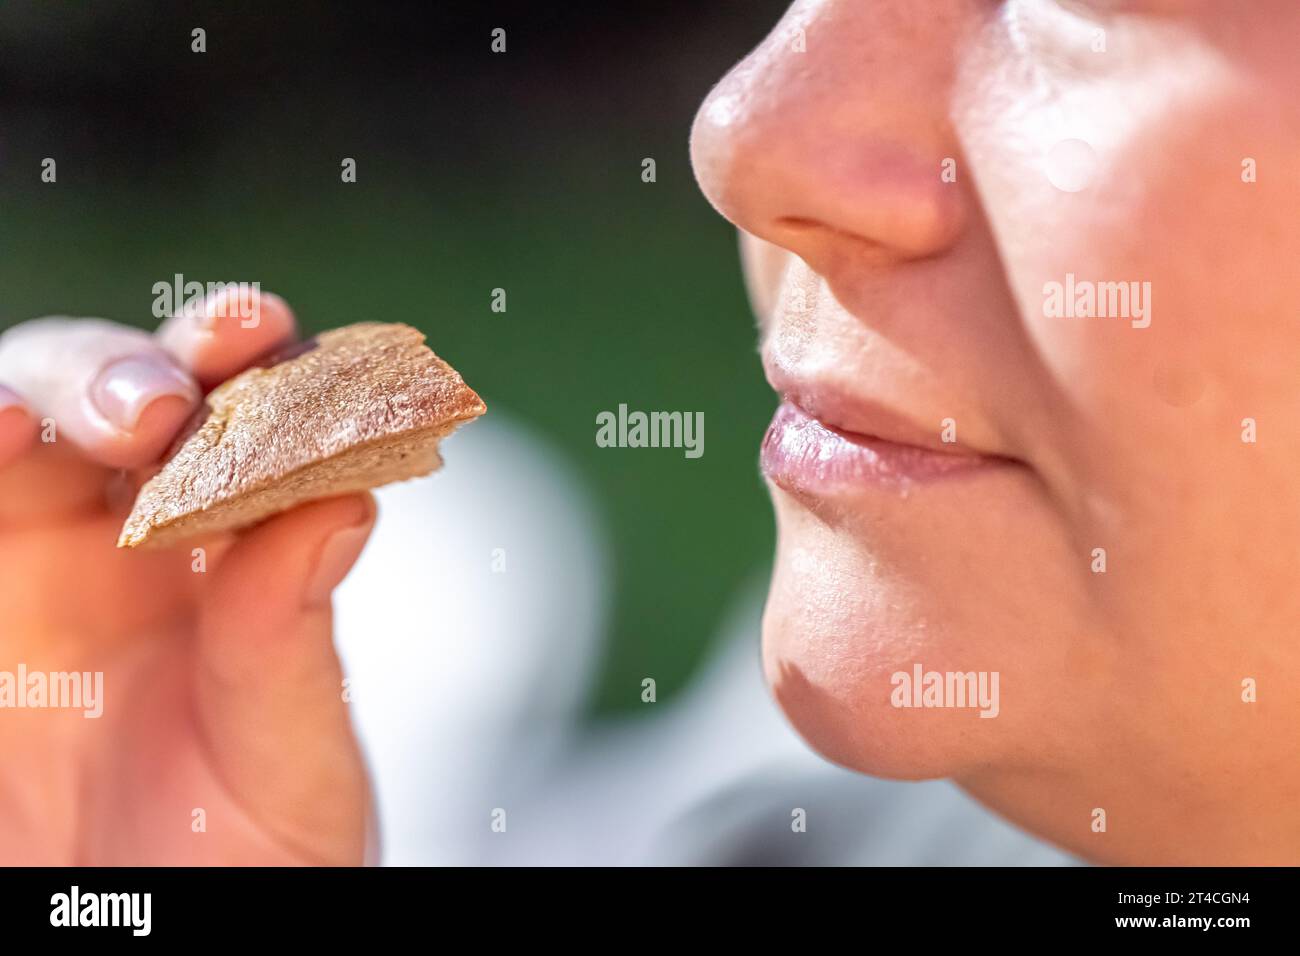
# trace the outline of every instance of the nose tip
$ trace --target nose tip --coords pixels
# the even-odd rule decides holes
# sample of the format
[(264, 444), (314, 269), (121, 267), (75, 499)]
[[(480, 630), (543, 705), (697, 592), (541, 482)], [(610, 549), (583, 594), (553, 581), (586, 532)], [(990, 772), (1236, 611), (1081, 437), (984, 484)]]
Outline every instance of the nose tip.
[(727, 92), (720, 83), (705, 99), (695, 115), (690, 135), (690, 154), (696, 180), (705, 196), (720, 214), (736, 223), (734, 197), (729, 194), (728, 187), (735, 183), (734, 162), (737, 144), (741, 131), (733, 128), (738, 121), (739, 107), (737, 95)]
[(749, 233), (791, 250), (813, 265), (848, 252), (865, 251), (897, 258), (919, 258), (939, 254), (955, 242), (965, 222), (965, 204), (960, 187), (945, 174), (945, 160), (956, 158), (957, 146), (938, 131), (946, 128), (943, 91), (932, 88), (901, 92), (895, 76), (885, 91), (873, 89), (873, 76), (862, 68), (861, 44), (826, 42), (799, 53), (768, 42), (730, 72), (706, 98), (695, 116), (691, 136), (691, 154), (697, 180), (707, 198), (721, 214)]

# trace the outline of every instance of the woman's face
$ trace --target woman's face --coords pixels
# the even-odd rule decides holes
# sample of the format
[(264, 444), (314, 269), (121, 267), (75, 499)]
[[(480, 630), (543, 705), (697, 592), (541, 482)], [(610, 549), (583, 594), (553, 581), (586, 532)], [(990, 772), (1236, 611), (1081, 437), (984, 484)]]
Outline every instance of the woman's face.
[[(764, 629), (764, 665), (776, 696), (798, 729), (829, 759), (872, 774), (904, 778), (950, 776), (1005, 815), (1079, 853), (1101, 861), (1165, 863), (1296, 862), (1300, 841), (1293, 800), (1300, 777), (1300, 488), (1300, 56), (1300, 6), (1293, 1), (1125, 0), (799, 0), (761, 45), (710, 92), (696, 119), (691, 146), (698, 179), (710, 201), (742, 230), (742, 256), (769, 379), (784, 399), (761, 455), (776, 509), (780, 541)], [(960, 707), (958, 683), (985, 693)]]

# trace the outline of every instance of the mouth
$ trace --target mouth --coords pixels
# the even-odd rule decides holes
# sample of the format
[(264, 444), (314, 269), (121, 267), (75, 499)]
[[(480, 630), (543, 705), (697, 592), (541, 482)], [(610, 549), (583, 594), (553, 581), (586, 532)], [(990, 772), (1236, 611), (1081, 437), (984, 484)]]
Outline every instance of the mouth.
[(904, 491), (915, 485), (966, 477), (1012, 463), (1008, 460), (963, 449), (943, 450), (919, 443), (886, 438), (873, 434), (845, 430), (814, 416), (787, 396), (777, 410), (763, 440), (760, 461), (763, 473), (777, 486), (794, 493), (823, 495), (863, 488), (885, 488)]

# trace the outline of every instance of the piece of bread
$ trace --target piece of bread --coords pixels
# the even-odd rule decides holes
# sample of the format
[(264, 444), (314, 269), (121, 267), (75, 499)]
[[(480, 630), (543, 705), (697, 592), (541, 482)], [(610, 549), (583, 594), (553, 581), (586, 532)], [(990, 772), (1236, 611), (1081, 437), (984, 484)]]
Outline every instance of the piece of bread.
[(424, 334), (404, 324), (360, 323), (320, 334), (302, 353), (272, 366), (249, 368), (215, 389), (207, 398), (208, 417), (139, 493), (118, 541), (118, 547), (165, 546), (198, 536), (241, 528), (308, 500), (362, 490), (431, 473), (441, 465), (438, 443), (458, 426), (485, 413), (485, 405), (459, 374), (424, 345)]

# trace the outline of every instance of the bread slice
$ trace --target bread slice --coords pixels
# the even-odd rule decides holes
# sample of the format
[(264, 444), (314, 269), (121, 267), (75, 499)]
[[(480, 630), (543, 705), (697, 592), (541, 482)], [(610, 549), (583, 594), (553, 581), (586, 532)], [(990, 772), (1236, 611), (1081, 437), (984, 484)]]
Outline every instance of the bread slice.
[(208, 417), (139, 493), (119, 538), (118, 547), (165, 546), (195, 537), (243, 527), (308, 500), (353, 492), (428, 474), (441, 466), (438, 443), (458, 426), (486, 412), (485, 405), (459, 374), (424, 345), (424, 334), (405, 324), (361, 323), (323, 333), (300, 354), (267, 368), (249, 368), (217, 388), (207, 397)]

